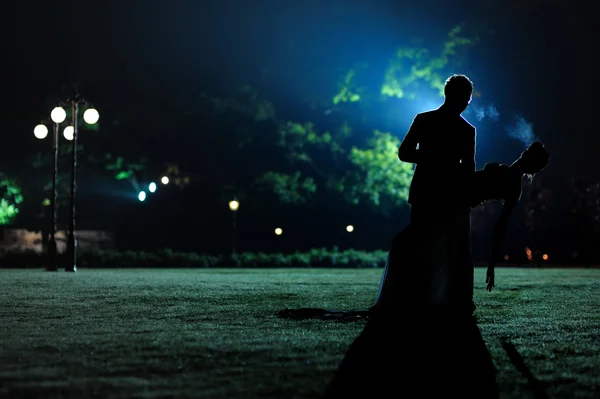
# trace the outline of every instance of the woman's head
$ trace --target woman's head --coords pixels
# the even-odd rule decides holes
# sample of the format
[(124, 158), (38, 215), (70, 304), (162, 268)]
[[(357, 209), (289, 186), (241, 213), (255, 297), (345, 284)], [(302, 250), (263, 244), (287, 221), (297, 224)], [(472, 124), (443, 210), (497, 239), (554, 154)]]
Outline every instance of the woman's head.
[(541, 142), (537, 141), (529, 146), (521, 155), (521, 161), (522, 167), (525, 173), (532, 175), (536, 174), (542, 170), (548, 165), (549, 161), (549, 153)]

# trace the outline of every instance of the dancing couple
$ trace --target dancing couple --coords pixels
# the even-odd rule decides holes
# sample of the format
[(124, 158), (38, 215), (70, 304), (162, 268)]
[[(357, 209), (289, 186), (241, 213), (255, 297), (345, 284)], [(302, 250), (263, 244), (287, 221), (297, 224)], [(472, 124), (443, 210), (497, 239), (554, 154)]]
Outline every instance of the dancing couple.
[(452, 75), (445, 81), (445, 101), (439, 108), (416, 116), (398, 151), (400, 161), (416, 164), (408, 201), (411, 206), (409, 225), (393, 239), (375, 305), (366, 312), (368, 320), (364, 330), (351, 345), (326, 393), (327, 398), (402, 396), (402, 392), (418, 392), (417, 397), (431, 397), (496, 398), (497, 394), (494, 365), (473, 316), (475, 306), (473, 301), (474, 269), (471, 248), (470, 210), (485, 201), (496, 200), (503, 202), (503, 210), (496, 224), (486, 277), (487, 289), (491, 291), (495, 284), (494, 269), (510, 215), (521, 197), (523, 176), (536, 174), (548, 165), (549, 155), (542, 143), (536, 142), (530, 145), (512, 165), (486, 164), (483, 170), (475, 171), (476, 129), (461, 116), (472, 99), (473, 83), (465, 75)]

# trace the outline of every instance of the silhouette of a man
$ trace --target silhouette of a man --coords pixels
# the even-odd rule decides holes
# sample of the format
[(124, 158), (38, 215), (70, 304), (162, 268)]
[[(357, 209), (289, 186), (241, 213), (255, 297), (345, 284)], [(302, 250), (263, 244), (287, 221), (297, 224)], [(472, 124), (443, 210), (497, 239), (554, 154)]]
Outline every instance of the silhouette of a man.
[(473, 83), (464, 75), (454, 74), (446, 80), (444, 91), (446, 101), (437, 109), (418, 114), (414, 119), (407, 134), (401, 144), (398, 153), (399, 159), (404, 162), (417, 164), (411, 184), (408, 201), (411, 206), (411, 222), (413, 217), (420, 219), (422, 210), (427, 215), (432, 215), (432, 209), (426, 209), (435, 204), (439, 210), (440, 202), (450, 205), (457, 203), (453, 198), (452, 194), (458, 178), (475, 171), (476, 128), (461, 116), (462, 112), (466, 110), (471, 100), (473, 91)]
[(421, 251), (429, 266), (424, 268), (428, 274), (425, 278), (429, 285), (427, 289), (431, 305), (447, 305), (470, 314), (475, 309), (472, 301), (473, 283), (473, 264), (471, 254), (470, 231), (470, 207), (464, 205), (456, 191), (463, 179), (475, 171), (476, 128), (461, 116), (468, 106), (472, 98), (473, 85), (467, 76), (455, 74), (446, 79), (444, 90), (445, 101), (439, 108), (418, 114), (414, 119), (407, 134), (399, 147), (398, 156), (401, 161), (416, 164), (410, 188), (408, 201), (411, 206), (410, 224), (426, 235)]

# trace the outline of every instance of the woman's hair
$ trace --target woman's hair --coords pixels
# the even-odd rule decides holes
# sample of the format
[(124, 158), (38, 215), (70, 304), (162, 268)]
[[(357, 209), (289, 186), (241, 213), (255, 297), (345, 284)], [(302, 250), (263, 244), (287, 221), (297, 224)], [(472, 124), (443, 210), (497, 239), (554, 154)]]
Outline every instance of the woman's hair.
[(521, 155), (525, 172), (530, 175), (534, 175), (539, 172), (546, 168), (548, 164), (550, 159), (549, 154), (544, 145), (540, 142), (536, 141), (529, 146)]

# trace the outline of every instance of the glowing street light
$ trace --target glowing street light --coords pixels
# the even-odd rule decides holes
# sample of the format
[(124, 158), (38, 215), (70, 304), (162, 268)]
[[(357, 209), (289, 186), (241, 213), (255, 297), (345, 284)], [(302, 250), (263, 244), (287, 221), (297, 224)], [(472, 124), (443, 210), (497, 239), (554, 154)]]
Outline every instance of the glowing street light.
[(277, 228), (274, 230), (275, 234), (279, 236), (282, 235), (283, 231), (282, 229), (278, 227), (279, 228)]
[(346, 231), (349, 232), (353, 232), (354, 230), (354, 226), (352, 225), (347, 225), (346, 227)]
[(236, 251), (236, 215), (240, 205), (239, 201), (235, 198), (228, 202), (229, 208), (232, 212), (232, 255), (235, 255)]
[(34, 129), (34, 136), (39, 139), (43, 139), (47, 137), (48, 133), (48, 128), (43, 124), (38, 124)]
[(157, 187), (156, 183), (152, 182), (151, 182), (148, 187), (148, 190), (152, 193), (154, 193), (156, 191)]
[(84, 121), (88, 124), (93, 125), (97, 123), (99, 119), (99, 115), (98, 111), (94, 108), (89, 108), (84, 112), (83, 117)]
[(67, 126), (63, 131), (63, 135), (66, 140), (72, 141), (74, 138), (74, 127), (72, 126)]
[(161, 183), (164, 185), (170, 184), (169, 183), (169, 177), (165, 176), (164, 175), (161, 179)]
[(234, 212), (238, 210), (239, 208), (239, 201), (234, 199), (229, 202), (229, 206), (230, 210)]
[(53, 122), (59, 124), (63, 122), (66, 118), (66, 111), (61, 107), (59, 106), (54, 108), (51, 112), (51, 118)]
[(144, 191), (140, 191), (138, 195), (138, 200), (141, 202), (145, 201), (146, 197), (146, 192)]

